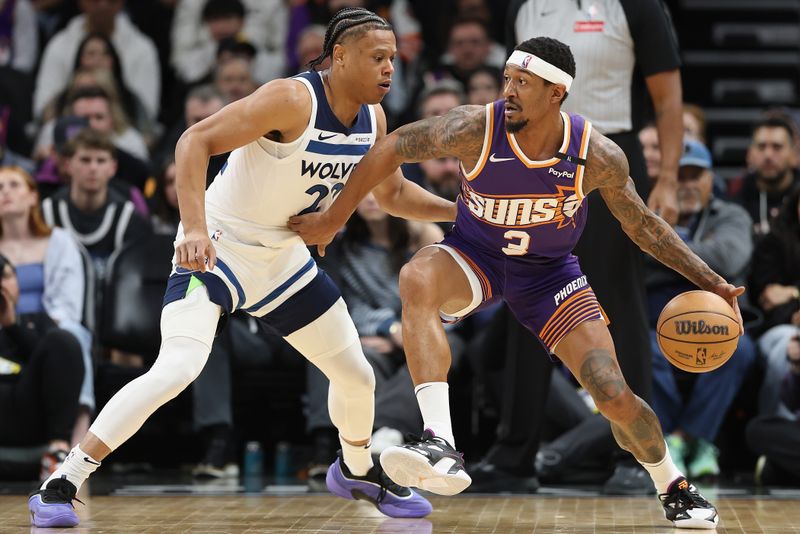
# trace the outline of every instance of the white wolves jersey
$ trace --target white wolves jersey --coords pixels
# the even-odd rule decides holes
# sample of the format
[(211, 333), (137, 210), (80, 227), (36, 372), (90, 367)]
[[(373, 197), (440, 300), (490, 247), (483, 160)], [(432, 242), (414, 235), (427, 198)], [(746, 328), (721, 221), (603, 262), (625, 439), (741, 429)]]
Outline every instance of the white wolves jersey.
[[(217, 266), (207, 273), (191, 273), (206, 285), (212, 300), (229, 312), (241, 309), (257, 317), (273, 320), (276, 329), (286, 335), (323, 313), (339, 295), (338, 289), (317, 267), (302, 239), (287, 227), (290, 216), (326, 209), (342, 188), (358, 162), (376, 141), (376, 118), (374, 108), (363, 104), (352, 127), (347, 127), (338, 120), (329, 106), (319, 72), (307, 72), (294, 77), (308, 89), (313, 102), (308, 126), (298, 139), (289, 143), (279, 143), (261, 138), (233, 151), (206, 193), (206, 212), (208, 229), (217, 253)], [(183, 297), (188, 287), (190, 271), (174, 265), (164, 304)], [(280, 307), (306, 287), (307, 303), (289, 306), (298, 313)], [(178, 231), (177, 240), (184, 238), (182, 225)]]
[[(309, 125), (299, 139), (287, 144), (274, 142), (263, 137), (233, 151), (207, 191), (206, 204), (208, 217), (226, 226), (243, 242), (271, 247), (304, 246), (302, 239), (287, 227), (287, 221), (293, 215), (326, 209), (341, 189), (356, 165), (376, 140), (376, 114), (370, 105), (362, 105), (354, 125), (348, 128), (339, 121), (328, 104), (320, 74), (309, 71), (294, 77), (308, 88), (312, 101), (312, 110)], [(285, 154), (285, 149), (293, 147), (293, 151)]]

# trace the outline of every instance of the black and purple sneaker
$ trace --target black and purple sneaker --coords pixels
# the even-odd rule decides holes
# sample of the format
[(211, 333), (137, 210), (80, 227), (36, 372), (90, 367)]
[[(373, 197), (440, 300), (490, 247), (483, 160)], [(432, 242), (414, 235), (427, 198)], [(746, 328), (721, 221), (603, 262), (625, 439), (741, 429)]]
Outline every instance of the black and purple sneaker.
[(362, 477), (354, 475), (348, 469), (339, 450), (337, 459), (329, 468), (326, 477), (326, 483), (329, 490), (334, 494), (347, 499), (365, 500), (373, 504), (382, 513), (390, 517), (399, 518), (423, 518), (432, 512), (432, 506), (428, 500), (408, 488), (397, 485), (386, 475), (380, 465), (375, 465)]
[(473, 482), (465, 470), (463, 454), (456, 450), (444, 439), (436, 436), (430, 429), (426, 429), (420, 437), (401, 446), (390, 447), (384, 450), (380, 457), (380, 463), (390, 478), (400, 484), (411, 487), (417, 487), (441, 495), (455, 495), (465, 490)]
[(39, 490), (30, 495), (28, 505), (31, 516), (31, 524), (36, 527), (52, 528), (63, 527), (72, 527), (78, 525), (79, 521), (72, 504), (72, 500), (78, 500), (75, 496), (77, 492), (76, 487), (63, 476), (59, 479), (54, 479), (49, 482), (44, 490)]

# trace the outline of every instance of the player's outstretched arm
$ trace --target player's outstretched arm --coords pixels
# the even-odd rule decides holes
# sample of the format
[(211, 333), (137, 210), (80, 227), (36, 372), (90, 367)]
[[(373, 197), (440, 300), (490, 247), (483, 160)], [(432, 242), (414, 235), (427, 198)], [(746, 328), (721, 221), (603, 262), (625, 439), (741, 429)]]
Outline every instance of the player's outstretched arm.
[[(289, 227), (298, 232), (307, 244), (327, 244), (332, 240), (336, 232), (344, 225), (359, 203), (368, 193), (391, 176), (395, 185), (390, 182), (385, 189), (377, 192), (378, 199), (387, 210), (391, 210), (390, 206), (398, 201), (403, 205), (409, 194), (419, 197), (419, 189), (399, 187), (400, 173), (396, 174), (402, 163), (417, 162), (433, 158), (451, 156), (457, 157), (466, 163), (479, 157), (484, 137), (485, 121), (485, 108), (481, 106), (459, 106), (445, 115), (421, 120), (404, 126), (378, 140), (357, 166), (337, 198), (326, 212), (294, 217), (290, 219)], [(400, 216), (410, 216), (408, 212)], [(321, 245), (320, 253), (325, 249)]]
[[(382, 208), (391, 215), (407, 219), (428, 222), (441, 222), (454, 221), (456, 216), (456, 204), (434, 194), (417, 184), (406, 179), (399, 168), (373, 190), (376, 199)], [(375, 109), (377, 118), (378, 140), (386, 136), (387, 125), (385, 114), (381, 106), (377, 105)]]
[(245, 145), (270, 132), (280, 132), (285, 139), (289, 140), (301, 132), (307, 123), (311, 112), (311, 100), (307, 90), (297, 81), (281, 79), (266, 84), (250, 95), (227, 106), (213, 115), (187, 129), (180, 138), (176, 147), (176, 188), (185, 238), (176, 245), (176, 260), (179, 265), (188, 269), (204, 271), (213, 268), (216, 259), (214, 249), (207, 232), (204, 201), (208, 160), (211, 155), (224, 153)]
[(742, 321), (736, 297), (744, 293), (744, 288), (728, 284), (725, 279), (716, 273), (683, 242), (670, 225), (648, 208), (636, 191), (634, 184), (628, 173), (629, 169), (626, 157), (617, 145), (599, 133), (592, 132), (584, 183), (585, 193), (597, 188), (613, 215), (617, 218), (625, 232), (641, 249), (684, 276), (702, 289), (717, 293), (728, 301), (737, 313), (741, 327)]

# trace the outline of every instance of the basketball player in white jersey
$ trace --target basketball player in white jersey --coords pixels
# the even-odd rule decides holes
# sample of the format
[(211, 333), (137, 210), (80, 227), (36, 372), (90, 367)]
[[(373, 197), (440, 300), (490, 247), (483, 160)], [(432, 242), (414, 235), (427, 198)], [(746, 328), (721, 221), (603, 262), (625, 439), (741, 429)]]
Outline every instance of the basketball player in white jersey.
[[(177, 186), (182, 222), (176, 241), (176, 250), (161, 317), (162, 343), (158, 359), (147, 373), (126, 385), (108, 402), (80, 444), (73, 449), (62, 466), (28, 500), (33, 525), (43, 527), (73, 526), (79, 522), (71, 504), (78, 489), (105, 457), (133, 435), (156, 409), (177, 395), (197, 377), (206, 362), (221, 315), (241, 309), (264, 321), (330, 378), (329, 409), (332, 420), (339, 430), (342, 452), (326, 475), (329, 489), (340, 497), (368, 499), (384, 514), (394, 517), (423, 517), (432, 511), (429, 502), (409, 489), (395, 485), (371, 459), (369, 444), (374, 414), (374, 376), (339, 291), (326, 274), (318, 269), (301, 238), (287, 227), (289, 216), (325, 209), (341, 189), (358, 161), (386, 130), (386, 119), (379, 103), (389, 90), (396, 48), (394, 35), (386, 20), (362, 8), (339, 10), (328, 27), (322, 56), (312, 63), (312, 68), (330, 55), (333, 66), (324, 72), (309, 71), (290, 79), (275, 80), (187, 130), (176, 147)], [(430, 221), (454, 220), (455, 206), (406, 180), (399, 173), (377, 194), (385, 210), (399, 217)], [(205, 178), (208, 156), (234, 150), (206, 193)]]

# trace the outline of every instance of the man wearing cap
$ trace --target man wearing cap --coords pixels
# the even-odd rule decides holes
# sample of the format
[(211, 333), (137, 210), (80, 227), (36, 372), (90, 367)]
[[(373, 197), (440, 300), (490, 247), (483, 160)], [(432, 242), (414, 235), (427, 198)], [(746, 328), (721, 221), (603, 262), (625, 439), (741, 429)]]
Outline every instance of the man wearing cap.
[[(289, 227), (299, 233), (307, 244), (319, 244), (320, 254), (371, 189), (380, 203), (397, 194), (383, 181), (403, 163), (450, 156), (460, 159), (462, 178), (454, 229), (439, 243), (422, 249), (401, 269), (399, 281), (406, 357), (424, 424), (422, 435), (400, 447), (385, 448), (380, 462), (390, 479), (444, 495), (458, 494), (471, 484), (462, 455), (456, 448), (450, 417), (447, 375), (452, 360), (442, 323), (455, 322), (500, 298), (553, 356), (562, 361), (592, 397), (601, 414), (610, 421), (618, 445), (631, 453), (650, 475), (668, 520), (680, 528), (714, 529), (719, 520), (716, 509), (697, 492), (671, 460), (657, 417), (648, 404), (629, 389), (620, 369), (604, 313), (572, 250), (587, 223), (586, 195), (596, 189), (626, 234), (641, 248), (700, 287), (724, 297), (735, 310), (744, 288), (730, 285), (691, 250), (672, 228), (641, 201), (628, 174), (628, 162), (619, 147), (594, 129), (585, 117), (561, 111), (577, 67), (568, 46), (552, 38), (538, 37), (519, 44), (506, 62), (504, 99), (482, 106), (459, 106), (442, 116), (425, 119), (402, 127), (378, 141), (364, 157), (328, 210), (290, 218)], [(629, 282), (620, 278), (616, 290), (625, 294)]]
[[(646, 261), (646, 283), (653, 363), (653, 391), (652, 406), (662, 425), (672, 459), (681, 471), (694, 478), (719, 475), (718, 452), (713, 443), (730, 406), (755, 359), (756, 351), (752, 339), (746, 334), (741, 337), (735, 353), (726, 364), (711, 372), (698, 375), (688, 398), (684, 399), (679, 391), (678, 382), (688, 379), (688, 374), (673, 368), (661, 354), (657, 344), (655, 328), (659, 314), (668, 301), (680, 293), (695, 288), (692, 284), (674, 271), (648, 257)], [(751, 218), (740, 205), (715, 198), (712, 193), (713, 177), (711, 154), (700, 141), (686, 140), (680, 161), (678, 197), (679, 215), (675, 230), (691, 250), (717, 272), (734, 283), (743, 282), (752, 254)]]

